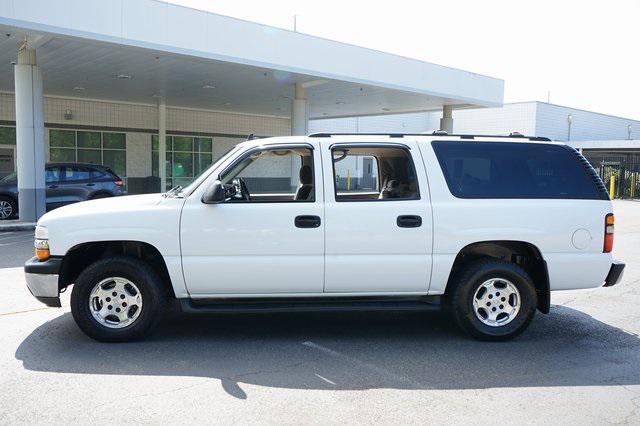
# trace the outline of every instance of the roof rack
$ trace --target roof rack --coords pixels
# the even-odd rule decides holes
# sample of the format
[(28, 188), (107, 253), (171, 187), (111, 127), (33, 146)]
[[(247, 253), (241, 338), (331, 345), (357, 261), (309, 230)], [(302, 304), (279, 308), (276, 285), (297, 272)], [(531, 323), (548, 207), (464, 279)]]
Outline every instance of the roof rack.
[(531, 141), (544, 141), (548, 142), (552, 141), (548, 137), (530, 136), (526, 136), (514, 131), (508, 135), (496, 135), (452, 134), (448, 134), (443, 131), (435, 131), (432, 133), (343, 133), (345, 132), (339, 133), (323, 132), (310, 134), (309, 137), (318, 138), (337, 136), (387, 136), (391, 138), (402, 138), (406, 136), (435, 136), (458, 137), (462, 139), (468, 139), (472, 140), (476, 138), (518, 138), (527, 139)]

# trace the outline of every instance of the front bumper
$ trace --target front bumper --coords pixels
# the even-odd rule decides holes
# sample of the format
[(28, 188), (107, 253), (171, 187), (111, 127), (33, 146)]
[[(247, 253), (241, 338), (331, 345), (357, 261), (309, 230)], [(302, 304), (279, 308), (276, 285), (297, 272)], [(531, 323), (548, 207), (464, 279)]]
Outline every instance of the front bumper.
[(622, 261), (613, 260), (611, 267), (605, 281), (604, 287), (610, 287), (617, 284), (621, 281), (624, 271), (625, 265)]
[(25, 263), (24, 268), (27, 286), (32, 295), (38, 300), (48, 306), (53, 307), (61, 307), (59, 296), (59, 273), (62, 262), (62, 258), (51, 258), (45, 261), (39, 261), (35, 256)]

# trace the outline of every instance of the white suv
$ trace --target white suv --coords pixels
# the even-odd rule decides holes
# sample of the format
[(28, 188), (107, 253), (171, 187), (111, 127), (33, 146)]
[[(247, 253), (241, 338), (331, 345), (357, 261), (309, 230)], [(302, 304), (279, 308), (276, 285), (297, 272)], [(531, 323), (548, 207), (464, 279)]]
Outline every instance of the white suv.
[(573, 148), (543, 138), (518, 136), (436, 135), (321, 134), (252, 140), (239, 144), (185, 188), (177, 187), (167, 193), (82, 202), (50, 212), (41, 218), (35, 231), (36, 256), (24, 265), (30, 293), (49, 306), (60, 306), (59, 292), (74, 283), (70, 306), (77, 324), (88, 335), (100, 341), (126, 341), (141, 338), (153, 328), (168, 302), (177, 299), (185, 312), (272, 312), (286, 310), (329, 310), (426, 309), (445, 306), (462, 329), (479, 339), (502, 340), (514, 337), (526, 328), (537, 310), (548, 314), (551, 291), (614, 285), (620, 281), (625, 264), (612, 260), (614, 216), (605, 186), (585, 159)]

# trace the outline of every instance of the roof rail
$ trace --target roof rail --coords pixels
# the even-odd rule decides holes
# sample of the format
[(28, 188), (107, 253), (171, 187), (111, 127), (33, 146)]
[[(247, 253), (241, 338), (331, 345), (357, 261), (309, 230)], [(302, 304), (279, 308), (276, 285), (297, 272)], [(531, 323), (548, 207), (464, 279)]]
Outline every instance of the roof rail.
[(545, 141), (549, 142), (552, 140), (546, 137), (534, 136), (526, 136), (514, 131), (508, 135), (497, 135), (465, 134), (448, 134), (445, 132), (436, 131), (430, 134), (428, 133), (349, 133), (339, 132), (337, 133), (325, 132), (309, 134), (308, 137), (318, 138), (322, 138), (336, 136), (386, 136), (392, 138), (402, 138), (406, 136), (427, 136), (458, 137), (462, 139), (489, 138), (523, 138), (532, 141)]

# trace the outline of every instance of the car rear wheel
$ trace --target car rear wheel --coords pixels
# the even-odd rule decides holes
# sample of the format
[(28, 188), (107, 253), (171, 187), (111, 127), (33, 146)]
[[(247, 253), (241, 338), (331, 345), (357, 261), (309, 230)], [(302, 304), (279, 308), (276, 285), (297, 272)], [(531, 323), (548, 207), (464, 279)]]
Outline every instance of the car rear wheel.
[(18, 207), (16, 202), (13, 198), (5, 196), (0, 196), (0, 220), (7, 220), (14, 219), (17, 215), (18, 211)]
[(498, 260), (486, 259), (471, 263), (463, 267), (462, 271), (450, 282), (451, 287), (447, 292), (450, 309), (458, 325), (470, 335), (481, 340), (498, 341), (514, 338), (525, 330), (533, 318), (536, 310), (537, 298), (535, 287), (529, 275), (520, 267), (514, 263)]
[(166, 300), (161, 280), (151, 267), (139, 259), (121, 256), (97, 261), (82, 272), (76, 281), (71, 297), (71, 308), (74, 319), (83, 332), (95, 340), (107, 342), (121, 342), (139, 340), (148, 335), (157, 324), (164, 310)]

